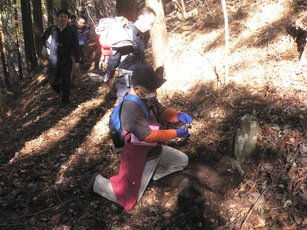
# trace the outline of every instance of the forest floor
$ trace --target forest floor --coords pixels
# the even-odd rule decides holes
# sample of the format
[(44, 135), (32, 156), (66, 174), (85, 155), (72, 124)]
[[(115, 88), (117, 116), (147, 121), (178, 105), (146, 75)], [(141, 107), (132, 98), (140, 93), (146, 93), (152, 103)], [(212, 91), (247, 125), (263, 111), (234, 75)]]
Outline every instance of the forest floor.
[[(306, 68), (297, 74), (298, 55), (296, 42), (286, 29), (299, 15), (299, 9), (304, 9), (300, 1), (281, 1), (261, 0), (246, 4), (244, 0), (227, 5), (230, 26), (229, 83), (223, 86), (222, 81), (225, 74), (225, 59), (226, 55), (222, 8), (216, 1), (204, 1), (197, 6), (187, 3), (187, 19), (179, 21), (178, 16), (168, 4), (167, 21), (173, 68), (172, 74), (159, 92), (159, 100), (169, 108), (186, 112), (193, 117), (191, 138), (183, 140), (177, 139), (166, 143), (186, 153), (189, 157), (189, 165), (182, 171), (150, 183), (140, 202), (130, 212), (123, 212), (120, 206), (99, 196), (86, 194), (84, 190), (92, 174), (98, 171), (107, 178), (118, 173), (120, 155), (111, 151), (107, 124), (110, 113), (116, 102), (114, 79), (104, 84), (91, 81), (86, 73), (98, 71), (99, 50), (94, 34), (86, 49), (86, 61), (82, 68), (83, 78), (72, 91), (71, 102), (66, 108), (61, 105), (60, 99), (45, 82), (46, 70), (24, 81), (14, 98), (8, 97), (8, 109), (0, 121), (0, 229), (79, 229), (158, 229), (284, 229), (307, 229), (307, 87)], [(235, 139), (240, 123), (240, 117), (250, 113), (258, 119), (260, 126), (256, 148), (250, 158), (241, 165), (241, 173), (233, 166), (234, 158)]]

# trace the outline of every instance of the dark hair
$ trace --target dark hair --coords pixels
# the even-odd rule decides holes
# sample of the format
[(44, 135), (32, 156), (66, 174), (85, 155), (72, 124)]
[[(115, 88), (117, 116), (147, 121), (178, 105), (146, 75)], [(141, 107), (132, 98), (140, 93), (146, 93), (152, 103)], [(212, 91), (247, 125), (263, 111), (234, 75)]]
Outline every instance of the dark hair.
[(75, 15), (71, 15), (70, 18), (71, 19), (76, 19), (76, 16)]
[(138, 13), (137, 18), (140, 18), (138, 17), (142, 15), (146, 15), (153, 14), (155, 17), (156, 15), (156, 14), (154, 10), (150, 7), (148, 6), (146, 6), (142, 8)]
[(87, 21), (87, 17), (83, 15), (80, 15), (79, 14), (78, 19), (82, 19), (86, 21)]
[(64, 14), (69, 16), (67, 17), (70, 18), (70, 14), (67, 10), (63, 9), (62, 9), (57, 12), (57, 16), (58, 18), (60, 14)]

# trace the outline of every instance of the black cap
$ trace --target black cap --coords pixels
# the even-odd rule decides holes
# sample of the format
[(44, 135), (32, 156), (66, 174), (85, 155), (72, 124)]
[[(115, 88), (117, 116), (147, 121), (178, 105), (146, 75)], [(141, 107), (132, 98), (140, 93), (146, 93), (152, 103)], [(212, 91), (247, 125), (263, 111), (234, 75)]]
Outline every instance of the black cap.
[(159, 88), (166, 80), (158, 76), (152, 66), (143, 64), (138, 66), (137, 66), (133, 73), (131, 77), (131, 79), (133, 86), (142, 86), (150, 90), (154, 90)]

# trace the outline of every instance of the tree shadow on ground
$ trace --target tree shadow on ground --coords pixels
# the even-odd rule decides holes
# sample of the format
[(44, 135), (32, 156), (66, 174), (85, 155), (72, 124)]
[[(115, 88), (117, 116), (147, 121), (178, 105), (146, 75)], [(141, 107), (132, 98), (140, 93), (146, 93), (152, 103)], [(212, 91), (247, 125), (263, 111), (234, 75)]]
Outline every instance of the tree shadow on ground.
[[(74, 189), (77, 179), (69, 179), (70, 172), (76, 155), (81, 156), (83, 167), (78, 167), (78, 173), (90, 175), (88, 165), (85, 158), (86, 148), (83, 144), (97, 123), (115, 103), (116, 99), (114, 81), (103, 85), (92, 82), (85, 74), (78, 87), (72, 89), (71, 96), (71, 103), (65, 107), (60, 103), (60, 99), (46, 82), (44, 74), (34, 79), (27, 79), (20, 94), (12, 104), (13, 111), (11, 116), (6, 118), (1, 129), (1, 168), (0, 175), (5, 176), (1, 178), (1, 187), (0, 191), (1, 199), (1, 223), (7, 222), (0, 228), (16, 229), (20, 225), (22, 230), (24, 224), (29, 224), (27, 220), (37, 212), (48, 213), (48, 206), (57, 203), (58, 207), (64, 206), (71, 201), (71, 195), (83, 194), (83, 189)], [(36, 226), (33, 222), (33, 228), (48, 229), (47, 225)], [(99, 147), (103, 149), (108, 149), (106, 144)], [(71, 123), (67, 126), (63, 125), (70, 119)], [(68, 217), (74, 214), (66, 212)], [(19, 223), (10, 222), (14, 220)], [(59, 189), (60, 185), (64, 189)], [(65, 177), (65, 183), (62, 182)]]
[(205, 201), (200, 191), (192, 187), (186, 188), (181, 191), (178, 196), (177, 205), (177, 209), (174, 216), (174, 225), (186, 229), (212, 229), (212, 225), (209, 221), (204, 218), (204, 213), (206, 209), (204, 205)]
[[(248, 176), (263, 162), (268, 162), (277, 167), (281, 167), (280, 162), (285, 161), (286, 156), (295, 148), (286, 148), (285, 141), (287, 134), (281, 138), (280, 133), (272, 128), (275, 124), (281, 128), (290, 127), (288, 133), (291, 137), (294, 132), (299, 143), (305, 139), (304, 126), (302, 127), (306, 114), (300, 107), (300, 101), (293, 95), (280, 97), (277, 89), (268, 85), (255, 93), (252, 87), (248, 88), (237, 85), (233, 83), (220, 90), (216, 90), (210, 85), (198, 85), (189, 90), (190, 94), (182, 94), (178, 93), (167, 99), (172, 108), (193, 114), (195, 122), (191, 131), (193, 135), (189, 141), (177, 147), (189, 155), (190, 161), (189, 166), (182, 172), (189, 177), (192, 185), (190, 191), (193, 195), (192, 201), (178, 192), (178, 186), (183, 178), (180, 172), (163, 179), (151, 183), (140, 203), (134, 209), (129, 217), (124, 218), (122, 225), (145, 226), (149, 229), (160, 227), (165, 230), (170, 227), (179, 227), (185, 224), (186, 229), (196, 229), (200, 226), (207, 226), (214, 229), (223, 229), (226, 220), (225, 215), (226, 210), (222, 207), (222, 203), (236, 191), (242, 178), (232, 167), (231, 162), (226, 162), (224, 157), (234, 158), (234, 138), (242, 116), (248, 113), (253, 114), (260, 120), (261, 130), (256, 150), (252, 156), (242, 167)], [(177, 205), (165, 206), (168, 202), (172, 204), (172, 199), (177, 199)], [(192, 218), (189, 211), (194, 209), (199, 211)], [(172, 198), (164, 198), (169, 192), (173, 194)], [(192, 228), (189, 218), (184, 221), (187, 216), (194, 220)], [(157, 203), (147, 202), (153, 199), (157, 199)], [(172, 146), (176, 148), (176, 142), (171, 142)], [(149, 225), (150, 219), (155, 224)], [(182, 218), (176, 219), (179, 214)], [(220, 213), (224, 213), (221, 217)]]
[[(253, 114), (259, 119), (261, 127), (260, 137), (255, 154), (243, 168), (248, 174), (262, 161), (267, 161), (274, 165), (277, 158), (282, 162), (294, 147), (286, 144), (290, 134), (299, 140), (306, 138), (304, 123), (307, 113), (300, 109), (300, 100), (294, 95), (279, 96), (278, 89), (268, 86), (255, 90), (231, 83), (222, 89), (217, 89), (212, 85), (203, 83), (195, 86), (189, 90), (190, 93), (178, 93), (169, 98), (161, 98), (164, 104), (172, 109), (190, 113), (194, 119), (190, 139), (184, 143), (172, 142), (168, 143), (186, 153), (190, 159), (189, 165), (183, 172), (179, 172), (155, 182), (151, 182), (140, 202), (129, 213), (122, 213), (119, 206), (98, 196), (86, 196), (83, 190), (92, 173), (97, 169), (105, 176), (109, 177), (117, 173), (120, 155), (111, 154), (108, 148), (98, 144), (90, 148), (85, 146), (92, 129), (98, 121), (115, 102), (105, 102), (112, 97), (112, 91), (103, 95), (105, 100), (86, 110), (72, 130), (46, 149), (37, 149), (35, 154), (30, 152), (10, 164), (1, 164), (1, 214), (1, 228), (6, 229), (27, 225), (38, 228), (51, 229), (57, 226), (68, 225), (75, 229), (99, 229), (100, 225), (108, 229), (129, 226), (135, 229), (159, 229), (179, 228), (183, 226), (188, 229), (221, 229), (226, 222), (225, 211), (221, 204), (236, 190), (241, 179), (231, 165), (221, 161), (224, 156), (233, 157), (233, 142), (241, 117), (247, 113)], [(43, 121), (51, 120), (51, 124), (57, 123), (77, 106), (73, 106), (66, 111), (56, 111), (45, 113)], [(38, 127), (31, 123), (25, 129), (23, 145), (29, 140), (38, 136), (51, 125), (42, 126), (41, 130), (33, 134), (30, 130)], [(29, 105), (23, 109), (28, 114), (22, 122), (32, 121), (38, 114), (34, 105)], [(191, 184), (186, 189), (180, 190), (179, 185), (186, 176)], [(46, 94), (34, 93), (36, 102), (43, 98)], [(13, 146), (13, 151), (19, 151), (20, 147)], [(273, 125), (278, 126), (280, 131), (272, 129)], [(284, 128), (289, 130), (280, 137)], [(12, 132), (5, 134), (10, 138)], [(81, 96), (80, 102), (86, 101)], [(45, 102), (52, 107), (52, 102)], [(105, 142), (107, 138), (100, 141)]]
[[(47, 81), (47, 68), (34, 79), (27, 79), (22, 83), (21, 92), (19, 92), (11, 102), (11, 107), (15, 109), (10, 113), (13, 114), (5, 119), (5, 124), (10, 124), (10, 127), (3, 127), (0, 139), (3, 144), (1, 148), (5, 149), (5, 153), (1, 158), (1, 162), (4, 163), (13, 158), (25, 145), (29, 141), (40, 137), (45, 132), (51, 129), (58, 124), (84, 103), (90, 101), (94, 98), (100, 99), (104, 98), (104, 103), (98, 106), (94, 112), (95, 113), (99, 113), (107, 108), (116, 101), (116, 97), (114, 94), (114, 87), (113, 83), (102, 85), (91, 81), (86, 74), (92, 66), (86, 64), (82, 71), (83, 72), (81, 81), (77, 83), (77, 87), (72, 87), (71, 92), (70, 103), (67, 107), (61, 104), (61, 96), (53, 91)], [(88, 62), (93, 61), (98, 64), (99, 56), (99, 52), (95, 51), (96, 52), (86, 53), (87, 64)], [(5, 138), (9, 135), (10, 139)], [(103, 90), (99, 90), (102, 86)], [(97, 68), (96, 63), (94, 68)]]

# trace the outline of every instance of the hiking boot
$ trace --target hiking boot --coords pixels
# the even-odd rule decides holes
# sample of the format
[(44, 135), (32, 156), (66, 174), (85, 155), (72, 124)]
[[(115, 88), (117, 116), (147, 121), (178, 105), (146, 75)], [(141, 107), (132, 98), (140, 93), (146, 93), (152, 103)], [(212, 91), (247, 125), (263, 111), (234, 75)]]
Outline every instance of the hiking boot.
[(86, 189), (85, 190), (86, 193), (90, 194), (94, 194), (93, 188), (96, 177), (100, 174), (97, 172), (93, 174), (88, 184), (87, 185)]

